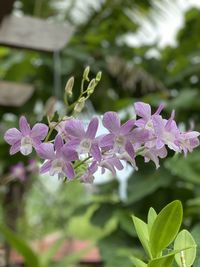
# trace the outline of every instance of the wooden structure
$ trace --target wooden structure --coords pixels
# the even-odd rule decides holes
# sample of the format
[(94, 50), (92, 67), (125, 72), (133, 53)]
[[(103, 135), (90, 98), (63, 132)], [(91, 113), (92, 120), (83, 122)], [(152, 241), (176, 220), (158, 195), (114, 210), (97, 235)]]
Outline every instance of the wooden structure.
[(67, 24), (58, 24), (52, 23), (47, 20), (44, 20), (28, 16), (18, 17), (13, 15), (9, 15), (4, 17), (1, 23), (0, 32), (0, 45), (4, 45), (12, 47), (23, 48), (42, 51), (49, 52), (57, 51), (63, 49), (70, 38), (73, 32), (72, 28)]
[[(79, 262), (80, 266), (87, 264), (88, 267), (91, 266), (98, 266), (98, 267), (102, 266), (102, 262), (99, 251), (97, 247), (93, 247), (90, 241), (76, 240), (65, 240), (61, 245), (55, 254), (56, 255), (52, 255), (52, 262), (62, 262), (62, 261), (67, 255), (71, 255), (75, 253), (79, 253), (85, 251)], [(32, 246), (36, 252), (37, 253), (42, 254), (50, 249), (51, 246), (60, 238), (59, 234), (55, 233), (47, 236), (44, 239), (35, 241), (31, 243)], [(14, 264), (19, 264), (23, 265), (24, 261), (22, 257), (17, 253), (13, 250), (10, 256), (10, 261)]]
[(11, 82), (4, 81), (0, 81), (0, 105), (5, 106), (10, 106), (17, 107), (21, 106), (32, 96), (34, 89), (35, 88), (31, 85), (27, 84), (19, 84)]
[[(52, 53), (63, 49), (69, 40), (73, 33), (73, 28), (68, 24), (61, 24), (49, 22), (48, 20), (41, 19), (28, 16), (23, 16), (19, 17), (12, 15), (12, 11), (15, 0), (0, 0), (0, 45), (11, 47), (40, 51), (48, 52)], [(4, 81), (5, 82), (0, 82), (0, 105), (9, 106), (19, 106), (24, 104), (31, 96), (34, 90), (33, 85), (22, 85)]]

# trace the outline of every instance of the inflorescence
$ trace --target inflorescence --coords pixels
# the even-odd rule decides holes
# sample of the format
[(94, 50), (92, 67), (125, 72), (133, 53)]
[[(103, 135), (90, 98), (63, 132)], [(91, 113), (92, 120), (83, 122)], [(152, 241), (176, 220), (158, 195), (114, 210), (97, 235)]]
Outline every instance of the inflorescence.
[[(158, 169), (159, 165), (159, 158), (165, 158), (167, 155), (167, 148), (179, 153), (183, 152), (186, 155), (199, 145), (198, 137), (200, 133), (196, 131), (189, 131), (185, 132), (181, 131), (174, 120), (175, 113), (173, 110), (169, 119), (164, 119), (160, 114), (163, 108), (162, 103), (152, 116), (150, 105), (142, 102), (135, 102), (134, 107), (137, 119), (130, 119), (123, 124), (121, 124), (118, 114), (110, 111), (105, 113), (102, 120), (103, 125), (109, 133), (97, 136), (99, 121), (96, 117), (91, 120), (86, 128), (81, 120), (73, 118), (66, 118), (54, 124), (53, 128), (49, 128), (46, 124), (36, 123), (32, 129), (23, 115), (19, 121), (19, 129), (13, 128), (7, 130), (4, 137), (7, 143), (11, 145), (10, 154), (12, 155), (20, 151), (24, 155), (29, 155), (34, 148), (37, 154), (44, 162), (40, 170), (41, 173), (49, 172), (51, 176), (56, 175), (60, 178), (71, 180), (77, 178), (84, 182), (92, 182), (94, 178), (94, 173), (100, 168), (103, 174), (107, 168), (115, 175), (117, 170), (122, 170), (124, 166), (123, 162), (127, 162), (137, 169), (135, 158), (139, 155), (143, 157), (145, 162), (152, 160)], [(49, 140), (52, 130), (56, 130), (57, 134), (54, 140)]]

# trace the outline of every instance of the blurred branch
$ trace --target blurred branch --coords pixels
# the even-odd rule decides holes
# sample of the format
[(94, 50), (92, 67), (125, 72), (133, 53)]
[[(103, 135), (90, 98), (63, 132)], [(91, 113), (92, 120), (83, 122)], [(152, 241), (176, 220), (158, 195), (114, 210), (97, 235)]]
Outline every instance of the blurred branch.
[(128, 62), (121, 58), (114, 56), (116, 57), (112, 57), (108, 58), (107, 62), (107, 66), (108, 70), (113, 77), (116, 78), (121, 85), (123, 89), (135, 92), (139, 87), (142, 94), (155, 91), (166, 91), (167, 93), (167, 89), (164, 84), (146, 71), (140, 67), (136, 67), (133, 63)]

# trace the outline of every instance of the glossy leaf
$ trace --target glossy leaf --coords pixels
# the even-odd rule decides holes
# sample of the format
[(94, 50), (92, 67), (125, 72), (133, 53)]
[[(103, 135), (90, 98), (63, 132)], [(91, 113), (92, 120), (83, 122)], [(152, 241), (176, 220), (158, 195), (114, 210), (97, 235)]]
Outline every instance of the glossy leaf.
[(147, 264), (142, 261), (139, 259), (133, 256), (130, 257), (132, 258), (130, 258), (133, 263), (135, 267), (147, 267)]
[(177, 234), (181, 225), (183, 213), (182, 209), (182, 205), (180, 201), (176, 200), (175, 200), (163, 208), (159, 214), (158, 215), (153, 224), (150, 235), (150, 240), (151, 252), (153, 256), (153, 257), (157, 257), (162, 251), (165, 248), (173, 241)]
[(136, 231), (139, 239), (142, 245), (149, 257), (151, 257), (151, 254), (149, 244), (149, 236), (147, 224), (140, 219), (135, 216), (132, 216), (133, 221), (135, 228)]
[[(175, 240), (174, 247), (175, 250), (182, 250), (181, 253), (179, 253), (175, 255), (175, 259), (178, 265), (178, 266), (182, 267), (181, 254), (182, 252), (182, 255), (186, 264), (186, 267), (191, 267), (194, 262), (196, 255), (196, 245), (195, 241), (190, 233), (186, 230), (182, 230), (177, 236)], [(188, 247), (192, 247), (190, 248), (184, 251), (184, 249)]]
[(200, 248), (199, 250), (200, 244), (200, 224), (198, 224), (192, 229), (192, 233), (191, 231), (192, 235), (196, 238), (195, 239), (197, 246), (196, 256), (195, 261), (193, 265), (195, 267), (199, 267), (200, 265)]
[(154, 222), (157, 216), (157, 214), (155, 210), (151, 207), (149, 210), (148, 215), (148, 226), (149, 236)]
[(158, 258), (152, 260), (148, 263), (147, 267), (171, 267), (173, 263), (174, 259), (174, 255), (172, 254), (171, 254)]

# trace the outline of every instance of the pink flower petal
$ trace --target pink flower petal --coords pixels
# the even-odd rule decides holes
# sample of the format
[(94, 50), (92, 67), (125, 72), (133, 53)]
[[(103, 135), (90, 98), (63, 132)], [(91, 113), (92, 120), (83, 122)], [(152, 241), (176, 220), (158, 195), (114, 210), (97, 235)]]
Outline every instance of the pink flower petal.
[(103, 117), (103, 122), (102, 120), (104, 127), (105, 127), (112, 133), (117, 133), (119, 131), (120, 127), (120, 120), (118, 114), (115, 112), (106, 112)]
[(132, 120), (129, 120), (121, 126), (120, 130), (120, 134), (124, 134), (125, 135), (129, 133), (133, 128), (135, 124), (135, 120), (131, 119)]
[(8, 130), (7, 130), (4, 136), (5, 141), (9, 144), (12, 145), (21, 140), (22, 136), (21, 132), (17, 129), (16, 128), (12, 128)]
[(66, 121), (65, 128), (67, 133), (70, 135), (81, 139), (82, 138), (85, 136), (85, 132), (83, 124), (83, 122), (77, 119), (74, 119)]
[(152, 118), (152, 120), (156, 136), (159, 137), (161, 137), (163, 134), (164, 130), (165, 122), (160, 115), (153, 115)]
[(104, 136), (100, 139), (100, 146), (103, 147), (113, 147), (114, 144), (114, 140), (115, 136), (111, 133), (112, 134), (108, 134)]
[(99, 123), (97, 118), (93, 118), (89, 124), (86, 132), (85, 137), (90, 139), (94, 139), (98, 128), (98, 125)]
[(98, 145), (97, 144), (93, 144), (91, 148), (91, 154), (93, 158), (97, 161), (100, 161), (101, 159), (101, 153)]
[(51, 159), (51, 160), (55, 159), (56, 155), (55, 157), (54, 146), (54, 145), (50, 143), (43, 143), (37, 147), (36, 150), (37, 154), (43, 159)]
[(132, 146), (131, 142), (127, 142), (125, 146), (125, 149), (127, 153), (128, 153), (131, 158), (134, 158), (134, 154), (135, 156), (133, 145)]
[(162, 103), (161, 103), (158, 108), (154, 114), (155, 115), (159, 115), (164, 108), (166, 106)]
[(60, 151), (63, 145), (64, 144), (61, 136), (59, 135), (57, 135), (55, 139), (54, 146), (56, 151)]
[(147, 120), (143, 119), (139, 119), (135, 121), (135, 125), (138, 127), (144, 128), (147, 122)]
[(167, 150), (165, 146), (164, 146), (159, 150), (157, 150), (157, 154), (160, 158), (164, 158), (167, 157)]
[(158, 138), (156, 141), (156, 148), (159, 149), (163, 148), (164, 146), (164, 142), (160, 139)]
[(112, 162), (114, 165), (118, 170), (122, 170), (124, 167), (121, 162), (116, 156), (115, 158), (113, 158)]
[(136, 102), (134, 105), (134, 107), (135, 111), (138, 116), (143, 118), (147, 120), (150, 119), (151, 115), (151, 109), (150, 105), (143, 102)]
[(194, 139), (190, 139), (190, 145), (192, 149), (199, 146), (200, 142), (199, 143), (199, 139), (195, 138)]
[(48, 126), (42, 123), (38, 123), (34, 125), (31, 131), (31, 136), (33, 139), (36, 138), (41, 140), (45, 140), (44, 139), (46, 136), (48, 132), (48, 128), (49, 130)]
[(12, 155), (15, 154), (20, 151), (21, 142), (19, 141), (16, 142), (16, 143), (12, 145), (9, 152), (11, 156)]
[(41, 166), (40, 171), (41, 174), (48, 172), (50, 170), (52, 162), (53, 161), (49, 160), (47, 161)]
[(192, 139), (198, 137), (200, 134), (199, 132), (195, 131), (191, 131), (189, 132), (183, 133), (184, 138), (188, 139)]
[(22, 134), (24, 136), (30, 135), (31, 131), (30, 126), (27, 121), (27, 119), (23, 116), (21, 116), (19, 122), (19, 127)]
[(174, 128), (176, 124), (174, 120), (175, 115), (175, 111), (173, 110), (169, 119), (169, 121), (168, 119), (165, 125), (165, 129), (168, 131), (171, 131), (169, 130), (173, 129), (173, 126)]
[(62, 148), (62, 152), (63, 158), (67, 161), (74, 161), (78, 159), (78, 155), (76, 151), (70, 146), (67, 144), (65, 144)]
[(72, 179), (74, 178), (75, 174), (74, 170), (72, 166), (72, 164), (68, 163), (66, 163), (66, 165), (63, 170), (67, 178)]

